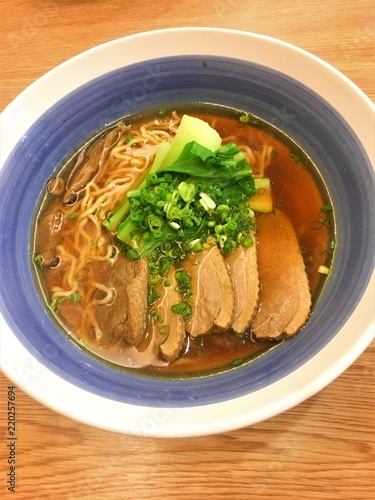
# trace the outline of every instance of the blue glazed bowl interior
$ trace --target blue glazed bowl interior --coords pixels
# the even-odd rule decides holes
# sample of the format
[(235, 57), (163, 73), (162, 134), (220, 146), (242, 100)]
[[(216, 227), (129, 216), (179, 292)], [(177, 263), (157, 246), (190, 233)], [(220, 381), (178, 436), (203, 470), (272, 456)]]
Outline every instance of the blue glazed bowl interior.
[[(253, 63), (221, 57), (180, 56), (152, 60), (121, 68), (89, 82), (59, 101), (35, 122), (14, 149), (0, 173), (0, 230), (2, 237), (0, 243), (0, 308), (11, 329), (24, 346), (44, 365), (64, 379), (94, 394), (136, 405), (181, 407), (208, 404), (231, 399), (262, 388), (289, 374), (319, 352), (337, 333), (351, 314), (363, 294), (373, 267), (374, 231), (373, 178), (372, 167), (359, 141), (348, 125), (331, 106), (308, 88), (280, 73)], [(226, 105), (253, 113), (277, 127), (296, 141), (318, 166), (335, 205), (338, 246), (331, 276), (308, 324), (296, 337), (250, 363), (222, 374), (187, 380), (166, 380), (144, 378), (114, 369), (80, 350), (58, 327), (47, 311), (34, 279), (30, 252), (35, 212), (46, 182), (66, 159), (87, 139), (108, 124), (129, 114), (160, 106), (197, 101)]]

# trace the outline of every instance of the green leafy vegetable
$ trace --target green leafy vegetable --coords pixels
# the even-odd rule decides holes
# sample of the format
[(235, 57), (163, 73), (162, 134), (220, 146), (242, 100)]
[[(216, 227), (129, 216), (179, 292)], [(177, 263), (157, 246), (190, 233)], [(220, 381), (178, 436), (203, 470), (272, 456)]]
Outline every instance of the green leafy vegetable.
[(153, 164), (147, 176), (127, 193), (127, 197), (117, 212), (103, 223), (110, 231), (117, 231), (117, 238), (125, 244), (126, 252), (132, 259), (148, 257), (157, 249), (162, 251), (169, 260), (164, 272), (163, 268), (158, 269), (157, 276), (164, 276), (169, 268), (175, 261), (184, 259), (189, 252), (200, 252), (208, 245), (217, 244), (224, 255), (230, 254), (237, 245), (242, 244), (248, 247), (253, 243), (250, 234), (253, 227), (254, 213), (246, 202), (257, 193), (251, 168), (241, 150), (233, 142), (222, 146), (219, 134), (202, 120), (184, 115), (175, 137), (172, 143), (162, 143), (159, 147)]
[(135, 137), (130, 134), (128, 134), (125, 139), (124, 142), (124, 144), (127, 144), (134, 139), (134, 138)]
[[(108, 219), (104, 220), (103, 224), (109, 231), (113, 232), (117, 230), (119, 225), (124, 219), (130, 211), (131, 207), (129, 201), (129, 193), (127, 193), (123, 200), (120, 200), (120, 208)], [(150, 170), (147, 174), (152, 174), (161, 168), (164, 159), (171, 147), (171, 143), (166, 142), (162, 142), (159, 146), (153, 163)], [(137, 186), (140, 190), (141, 187), (145, 186), (146, 182), (146, 174), (138, 178), (137, 184), (133, 186), (133, 196), (136, 191)]]
[(119, 226), (117, 236), (142, 258), (146, 257), (165, 241), (186, 242), (194, 242), (189, 250), (200, 251), (203, 243), (209, 234), (221, 234), (217, 242), (224, 253), (230, 253), (241, 241), (242, 236), (249, 234), (254, 214), (245, 204), (246, 200), (256, 193), (251, 169), (238, 147), (231, 143), (214, 152), (195, 143), (188, 143), (180, 157), (174, 164), (148, 176), (144, 187), (131, 190), (128, 194), (129, 214)]
[(43, 269), (43, 259), (42, 255), (37, 255), (33, 257), (33, 261), (35, 265), (38, 269)]
[(170, 150), (164, 159), (163, 164), (164, 168), (169, 166), (179, 158), (186, 144), (193, 141), (197, 142), (202, 146), (212, 151), (217, 150), (221, 144), (221, 139), (219, 134), (206, 122), (198, 118), (187, 115), (183, 115), (176, 134), (172, 143)]

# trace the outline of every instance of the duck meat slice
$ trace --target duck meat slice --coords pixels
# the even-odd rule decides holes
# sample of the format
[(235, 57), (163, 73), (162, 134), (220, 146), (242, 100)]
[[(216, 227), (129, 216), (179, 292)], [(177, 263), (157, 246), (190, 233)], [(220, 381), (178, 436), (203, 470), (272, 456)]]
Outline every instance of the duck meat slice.
[(310, 295), (306, 273), (302, 256), (300, 252), (298, 241), (293, 227), (288, 217), (280, 209), (272, 213), (258, 216), (257, 247), (259, 273), (261, 285), (259, 307), (258, 311), (251, 325), (255, 335), (259, 339), (280, 339), (285, 333), (289, 336), (294, 335), (303, 324), (302, 318), (307, 318), (311, 305), (311, 300), (306, 300), (307, 294)]
[(234, 294), (233, 287), (225, 261), (217, 246), (214, 246), (198, 254), (191, 255), (183, 262), (183, 266), (189, 273), (191, 277), (192, 293), (192, 318), (185, 322), (185, 327), (192, 338), (208, 333), (214, 327), (221, 330), (227, 330), (231, 325), (234, 313)]
[(114, 300), (108, 304), (98, 305), (96, 308), (96, 318), (101, 330), (102, 334), (100, 341), (101, 345), (108, 345), (123, 339), (127, 344), (137, 346), (141, 343), (145, 336), (147, 316), (147, 297), (148, 275), (147, 262), (144, 260), (136, 261), (132, 261), (126, 257), (120, 256), (112, 267), (109, 282), (105, 283), (106, 287), (114, 289)]
[(255, 238), (253, 233), (254, 242), (249, 248), (245, 248), (243, 245), (239, 245), (225, 260), (228, 266), (230, 276), (233, 284), (235, 303), (235, 311), (232, 325), (232, 329), (237, 333), (244, 333), (248, 328), (257, 311), (260, 289), (259, 280), (259, 276)]
[(176, 291), (177, 283), (175, 276), (175, 268), (171, 267), (165, 277), (164, 283), (169, 281), (169, 287), (162, 284), (155, 285), (156, 289), (160, 293), (160, 297), (154, 306), (153, 306), (157, 312), (157, 316), (152, 321), (152, 338), (151, 342), (156, 353), (160, 352), (164, 359), (170, 362), (176, 359), (180, 353), (183, 346), (185, 335), (185, 331), (184, 320), (181, 314), (177, 314), (172, 311), (172, 306), (181, 302), (182, 298), (180, 293)]

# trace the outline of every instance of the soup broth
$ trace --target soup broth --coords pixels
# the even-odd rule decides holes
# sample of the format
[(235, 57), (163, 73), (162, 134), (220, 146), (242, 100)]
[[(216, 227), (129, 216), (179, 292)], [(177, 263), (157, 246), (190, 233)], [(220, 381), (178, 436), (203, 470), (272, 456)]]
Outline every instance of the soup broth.
[[(33, 258), (37, 279), (49, 309), (61, 327), (81, 348), (122, 369), (136, 369), (144, 375), (195, 376), (233, 368), (264, 354), (284, 341), (282, 336), (275, 339), (257, 339), (250, 324), (244, 331), (236, 332), (231, 328), (218, 328), (215, 324), (204, 334), (193, 335), (185, 332), (178, 354), (174, 359), (163, 356), (159, 348), (174, 327), (160, 322), (157, 335), (155, 325), (160, 318), (159, 299), (150, 300), (150, 291), (172, 286), (173, 276), (166, 273), (162, 280), (153, 282), (152, 265), (156, 252), (150, 253), (144, 268), (114, 231), (110, 231), (104, 224), (125, 202), (128, 191), (139, 197), (136, 190), (153, 164), (160, 143), (172, 141), (184, 114), (200, 118), (218, 132), (224, 145), (232, 142), (237, 145), (251, 167), (255, 178), (266, 178), (270, 181), (273, 211), (282, 212), (289, 220), (297, 238), (312, 299), (312, 310), (321, 293), (333, 258), (335, 243), (334, 215), (328, 191), (314, 164), (292, 139), (270, 125), (247, 113), (215, 105), (198, 103), (155, 110), (125, 118), (91, 139), (62, 166), (54, 178), (49, 181), (36, 218), (33, 248)], [(120, 295), (125, 295), (120, 283), (127, 281), (128, 322), (137, 323), (135, 315), (144, 297), (137, 287), (145, 272), (148, 277), (148, 301), (146, 317), (142, 317), (145, 332), (140, 341), (124, 340), (124, 317), (115, 325), (110, 334), (103, 332), (103, 325), (112, 324), (121, 311)], [(177, 271), (183, 269), (184, 257), (202, 261), (210, 246), (200, 234), (198, 247), (191, 246), (174, 265)], [(255, 213), (252, 235), (256, 246), (257, 228), (265, 214)], [(188, 303), (195, 298), (186, 295), (182, 303)], [(134, 332), (126, 330), (127, 339), (135, 337)], [(177, 319), (183, 318), (188, 321), (179, 310)]]

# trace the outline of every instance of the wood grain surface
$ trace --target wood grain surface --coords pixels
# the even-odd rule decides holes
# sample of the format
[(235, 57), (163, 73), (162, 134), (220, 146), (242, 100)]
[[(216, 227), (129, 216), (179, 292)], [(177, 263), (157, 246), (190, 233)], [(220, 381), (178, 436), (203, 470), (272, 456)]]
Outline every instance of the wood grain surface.
[[(374, 342), (346, 372), (318, 394), (296, 407), (263, 423), (221, 435), (187, 439), (156, 439), (118, 435), (77, 423), (42, 406), (17, 388), (16, 392), (17, 414), (16, 499), (155, 499), (159, 498), (226, 499), (339, 499), (350, 500), (375, 498), (374, 450), (375, 440)], [(263, 2), (258, 0), (144, 0), (140, 2), (119, 0), (2, 0), (0, 5), (1, 31), (1, 75), (0, 110), (30, 84), (49, 70), (73, 56), (98, 44), (138, 32), (168, 27), (203, 26), (232, 28), (269, 35), (294, 44), (324, 59), (346, 75), (375, 101), (375, 9), (371, 0), (290, 1), (284, 0)], [(1, 375), (0, 382), (0, 498), (11, 497), (7, 482), (9, 450), (6, 445), (7, 425), (7, 389), (11, 382)]]

